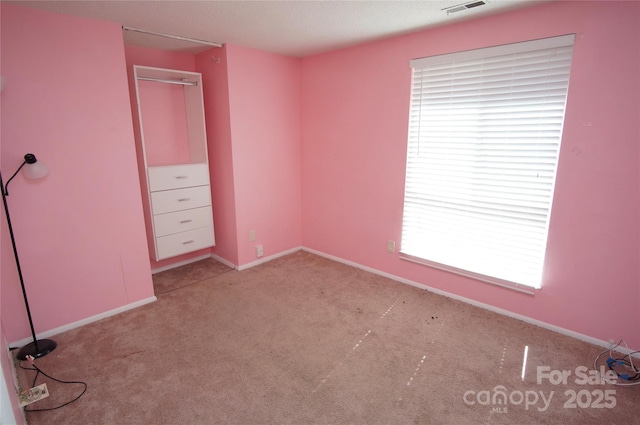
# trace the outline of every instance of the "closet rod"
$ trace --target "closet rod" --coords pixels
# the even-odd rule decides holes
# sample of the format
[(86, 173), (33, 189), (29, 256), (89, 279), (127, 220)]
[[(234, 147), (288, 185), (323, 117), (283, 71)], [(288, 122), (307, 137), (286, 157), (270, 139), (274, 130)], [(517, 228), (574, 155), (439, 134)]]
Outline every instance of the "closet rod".
[(148, 77), (138, 76), (137, 79), (139, 80), (150, 81), (182, 85), (197, 86), (199, 82), (195, 81), (178, 80), (168, 79), (164, 79)]
[(130, 27), (122, 26), (123, 31), (124, 30), (138, 32), (147, 34), (169, 38), (184, 41), (201, 44), (208, 45), (216, 47), (222, 47), (223, 45), (219, 43), (202, 40), (173, 35), (167, 34), (151, 31), (134, 28)]

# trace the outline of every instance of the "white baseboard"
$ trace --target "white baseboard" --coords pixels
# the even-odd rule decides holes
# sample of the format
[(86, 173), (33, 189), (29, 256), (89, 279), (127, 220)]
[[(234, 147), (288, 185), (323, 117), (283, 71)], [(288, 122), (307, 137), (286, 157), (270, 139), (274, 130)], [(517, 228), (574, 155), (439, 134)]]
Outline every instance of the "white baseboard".
[(300, 251), (303, 247), (297, 247), (269, 256), (261, 258), (257, 260), (243, 265), (237, 266), (237, 270), (240, 271), (245, 270), (275, 259), (280, 257), (294, 253)]
[[(153, 296), (124, 306), (65, 325), (35, 335), (38, 339), (49, 338), (55, 335), (86, 325), (117, 314), (136, 308), (149, 303), (157, 301), (157, 297)], [(244, 270), (286, 255), (299, 251), (302, 247), (298, 247), (275, 254), (241, 266), (237, 266), (230, 262), (214, 254), (208, 254), (196, 257), (156, 269), (152, 270), (152, 273), (156, 273), (205, 259), (212, 258), (232, 268), (239, 270)], [(12, 342), (9, 346), (16, 347), (21, 347), (32, 342), (32, 337), (26, 338)]]
[[(302, 246), (290, 249), (240, 266), (236, 266), (230, 262), (213, 254), (203, 256), (196, 259), (187, 260), (184, 264), (188, 264), (206, 258), (211, 258), (239, 271), (245, 270), (278, 258), (301, 250), (347, 265), (393, 280), (472, 305), (546, 329), (604, 348), (609, 348), (610, 342), (602, 340), (519, 314), (465, 297), (454, 294), (360, 264), (316, 250)], [(102, 313), (36, 335), (38, 339), (47, 338), (63, 332), (133, 309), (158, 300), (155, 296)], [(19, 348), (33, 341), (30, 337), (14, 342), (10, 345)], [(617, 346), (616, 351), (629, 355), (633, 350)], [(173, 264), (170, 268), (177, 267)]]
[[(0, 369), (0, 424), (19, 424), (14, 413), (13, 405), (18, 403), (14, 397), (18, 387), (17, 371), (13, 362), (10, 362), (12, 375), (11, 377), (5, 376), (2, 366)], [(0, 355), (5, 355), (11, 358), (11, 354), (7, 350), (6, 340), (2, 339), (3, 349), (6, 351)], [(24, 412), (21, 408), (21, 423), (27, 424)]]
[(217, 255), (212, 253), (210, 256), (210, 257), (219, 262), (233, 269), (236, 269), (237, 267), (236, 265), (229, 261)]
[[(157, 297), (153, 296), (148, 298), (131, 303), (84, 319), (47, 331), (35, 335), (39, 339), (48, 338), (61, 333), (80, 327), (123, 312), (157, 301)], [(33, 341), (31, 337), (30, 337), (17, 341), (10, 343), (11, 347), (21, 347)]]
[[(435, 288), (388, 273), (331, 255), (323, 252), (308, 248), (302, 246), (302, 250), (341, 263), (358, 268), (371, 273), (378, 275), (450, 298), (469, 304), (534, 325), (598, 346), (605, 348), (609, 348), (610, 342), (602, 340), (532, 318), (464, 297)], [(617, 347), (616, 351), (626, 354), (632, 353), (632, 349), (626, 349), (623, 347)]]

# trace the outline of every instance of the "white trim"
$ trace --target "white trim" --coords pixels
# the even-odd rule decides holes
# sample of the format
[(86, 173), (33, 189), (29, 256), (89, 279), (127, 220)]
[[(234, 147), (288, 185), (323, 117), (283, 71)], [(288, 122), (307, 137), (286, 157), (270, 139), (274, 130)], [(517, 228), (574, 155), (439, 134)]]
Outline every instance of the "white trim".
[(535, 288), (521, 284), (500, 279), (484, 275), (461, 269), (443, 264), (412, 256), (401, 251), (399, 254), (399, 259), (412, 262), (451, 273), (460, 275), (477, 280), (482, 282), (499, 286), (529, 295), (535, 295), (535, 290), (539, 290), (541, 288)]
[(229, 261), (217, 255), (212, 253), (210, 256), (211, 256), (211, 258), (233, 269), (236, 269), (237, 267), (236, 265)]
[(239, 271), (245, 270), (275, 259), (280, 257), (294, 253), (299, 251), (305, 248), (299, 246), (270, 256), (264, 257), (252, 262), (242, 265), (237, 266), (236, 269)]
[[(307, 252), (390, 279), (405, 284), (472, 305), (546, 329), (589, 343), (606, 348), (610, 348), (610, 342), (591, 337), (586, 335), (509, 311), (435, 288), (376, 269), (303, 246), (299, 246), (261, 259), (244, 265), (235, 267), (238, 271), (244, 270), (286, 255), (292, 254), (301, 250)], [(47, 338), (100, 320), (156, 301), (158, 299), (154, 296), (109, 311), (50, 330), (37, 335), (38, 338)], [(26, 338), (9, 344), (13, 347), (21, 347), (31, 342), (32, 338)], [(616, 351), (625, 354), (629, 354), (635, 350), (617, 346)], [(233, 268), (233, 264), (212, 254), (211, 257)], [(640, 354), (633, 356), (640, 358)]]
[[(5, 376), (5, 381), (9, 394), (16, 394), (15, 405), (19, 404), (17, 398), (18, 388), (20, 388), (18, 376), (18, 371), (12, 355), (9, 350), (10, 346), (3, 337), (2, 343), (4, 344), (5, 354), (10, 361), (10, 363), (13, 381), (13, 387), (11, 387)], [(19, 408), (19, 417), (21, 420), (20, 424), (27, 425), (26, 413), (23, 409)], [(13, 415), (15, 415), (13, 404), (11, 404), (11, 410)], [(7, 425), (17, 423), (17, 422), (8, 422)], [(4, 425), (4, 422), (1, 423)]]
[(151, 273), (154, 274), (168, 270), (185, 265), (202, 260), (207, 259), (212, 257), (211, 253), (195, 257), (189, 259), (174, 263), (151, 270)]
[[(124, 312), (157, 301), (157, 297), (153, 296), (148, 298), (134, 302), (102, 313), (56, 328), (40, 333), (35, 336), (39, 339), (46, 338), (89, 324)], [(33, 338), (29, 337), (21, 340), (15, 341), (10, 344), (13, 347), (21, 347), (31, 342)]]
[(147, 34), (168, 38), (177, 40), (206, 45), (213, 46), (218, 48), (223, 47), (223, 44), (216, 42), (209, 41), (180, 36), (141, 29), (137, 28), (122, 26), (122, 29), (128, 31), (132, 31)]
[[(595, 338), (532, 318), (464, 297), (435, 288), (388, 273), (366, 266), (337, 257), (310, 248), (302, 247), (302, 250), (334, 261), (358, 268), (371, 273), (422, 289), (481, 308), (537, 326), (589, 343), (606, 348), (610, 346), (610, 342)], [(628, 354), (634, 350), (617, 347), (616, 351)]]
[[(5, 424), (9, 425), (18, 423), (15, 417), (13, 409), (14, 405), (18, 402), (16, 400), (12, 400), (10, 394), (14, 394), (10, 390), (12, 386), (9, 385), (9, 381), (7, 380), (1, 366), (0, 369), (0, 424)], [(26, 423), (24, 419), (23, 417), (23, 423)]]

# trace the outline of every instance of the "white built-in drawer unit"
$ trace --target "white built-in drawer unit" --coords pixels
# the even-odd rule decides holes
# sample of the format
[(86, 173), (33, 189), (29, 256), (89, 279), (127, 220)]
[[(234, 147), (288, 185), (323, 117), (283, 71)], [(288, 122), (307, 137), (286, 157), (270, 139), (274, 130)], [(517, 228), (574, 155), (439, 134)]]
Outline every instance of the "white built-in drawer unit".
[(205, 248), (214, 245), (214, 236), (213, 227), (209, 226), (175, 234), (159, 237), (156, 240), (156, 247), (159, 259), (167, 258), (179, 255), (185, 253)]
[(195, 186), (210, 185), (208, 166), (205, 162), (198, 164), (188, 164), (148, 167), (149, 189), (151, 192)]
[(154, 215), (211, 205), (210, 186), (197, 186), (186, 188), (176, 189), (151, 193), (152, 209)]
[[(145, 168), (140, 170), (145, 199), (144, 207), (150, 256), (157, 261), (214, 246), (215, 242), (211, 189), (202, 85), (202, 74), (195, 72), (134, 65), (133, 70), (136, 93), (136, 107), (134, 117), (140, 129), (140, 138), (136, 140), (140, 145)], [(168, 127), (165, 123), (174, 123)]]
[(183, 210), (154, 216), (154, 229), (156, 237), (165, 236), (199, 228), (213, 226), (212, 211), (211, 205), (205, 207)]
[(208, 168), (206, 164), (188, 164), (184, 165), (148, 167), (148, 176), (156, 253), (156, 259), (159, 260), (212, 246), (215, 244)]

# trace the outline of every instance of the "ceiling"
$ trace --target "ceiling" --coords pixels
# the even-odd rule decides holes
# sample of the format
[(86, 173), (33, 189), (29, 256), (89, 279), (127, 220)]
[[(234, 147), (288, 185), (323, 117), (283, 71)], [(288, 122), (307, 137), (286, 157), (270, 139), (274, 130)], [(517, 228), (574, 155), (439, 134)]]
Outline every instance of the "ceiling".
[[(296, 57), (302, 57), (352, 45), (450, 23), (540, 3), (542, 0), (484, 0), (485, 5), (450, 14), (445, 9), (477, 1), (473, 0), (372, 1), (368, 0), (331, 1), (298, 0), (294, 1), (109, 1), (35, 1), (11, 1), (20, 5), (59, 13), (115, 22), (128, 27), (220, 43), (229, 43)], [(196, 53), (211, 47), (130, 31), (124, 31), (125, 43), (163, 49)]]

